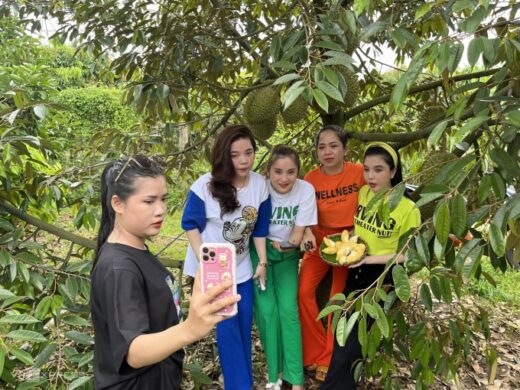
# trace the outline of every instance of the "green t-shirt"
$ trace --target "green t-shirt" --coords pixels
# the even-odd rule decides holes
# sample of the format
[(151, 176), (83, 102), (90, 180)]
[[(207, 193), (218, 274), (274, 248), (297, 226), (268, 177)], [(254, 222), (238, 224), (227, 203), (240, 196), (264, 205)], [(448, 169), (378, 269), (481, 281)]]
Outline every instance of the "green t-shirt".
[(420, 225), (420, 213), (418, 209), (414, 208), (414, 202), (404, 196), (395, 209), (390, 213), (389, 224), (385, 224), (380, 219), (375, 208), (371, 210), (370, 215), (365, 213), (366, 207), (375, 194), (368, 185), (364, 185), (359, 192), (357, 212), (354, 220), (355, 230), (355, 234), (362, 238), (368, 245), (368, 254), (373, 255), (379, 255), (392, 254), (397, 252), (399, 237), (412, 228)]

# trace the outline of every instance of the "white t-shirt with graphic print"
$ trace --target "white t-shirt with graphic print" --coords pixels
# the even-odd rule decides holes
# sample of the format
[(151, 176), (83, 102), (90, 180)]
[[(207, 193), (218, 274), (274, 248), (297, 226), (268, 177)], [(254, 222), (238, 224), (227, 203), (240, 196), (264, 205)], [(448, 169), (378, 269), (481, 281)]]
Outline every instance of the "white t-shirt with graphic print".
[(281, 194), (277, 193), (268, 181), (270, 197), (271, 195), (271, 213), (268, 239), (281, 242), (289, 239), (293, 226), (311, 226), (317, 224), (317, 207), (314, 187), (309, 183), (298, 178), (293, 187), (289, 193), (285, 194)]
[[(182, 226), (184, 230), (191, 230), (197, 228), (200, 232), (203, 243), (231, 243), (235, 246), (237, 258), (236, 277), (237, 283), (245, 282), (253, 276), (253, 271), (249, 253), (249, 237), (267, 237), (270, 211), (270, 200), (267, 184), (263, 176), (251, 171), (249, 175), (249, 180), (247, 185), (237, 191), (237, 197), (240, 207), (232, 213), (224, 214), (221, 218), (221, 210), (218, 201), (214, 199), (210, 192), (209, 187), (211, 177), (209, 173), (202, 176), (191, 186), (190, 191), (182, 219)], [(193, 277), (197, 271), (198, 265), (193, 249), (189, 246), (187, 252), (183, 272)]]

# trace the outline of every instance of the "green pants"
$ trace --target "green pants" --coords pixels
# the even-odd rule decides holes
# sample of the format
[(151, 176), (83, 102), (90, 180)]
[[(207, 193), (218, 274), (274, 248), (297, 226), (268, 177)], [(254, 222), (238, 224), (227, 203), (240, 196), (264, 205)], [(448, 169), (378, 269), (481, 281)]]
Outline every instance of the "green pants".
[[(278, 378), (278, 373), (283, 372), (283, 379), (294, 385), (302, 385), (304, 380), (303, 373), (301, 327), (299, 318), (297, 297), (299, 252), (281, 253), (271, 246), (271, 242), (267, 239), (267, 254), (268, 260), (266, 288), (263, 292), (255, 283), (254, 293), (255, 297), (254, 306), (254, 316), (266, 357), (268, 366), (268, 374), (269, 382), (276, 382)], [(254, 245), (251, 245), (251, 258), (255, 270), (259, 260)]]

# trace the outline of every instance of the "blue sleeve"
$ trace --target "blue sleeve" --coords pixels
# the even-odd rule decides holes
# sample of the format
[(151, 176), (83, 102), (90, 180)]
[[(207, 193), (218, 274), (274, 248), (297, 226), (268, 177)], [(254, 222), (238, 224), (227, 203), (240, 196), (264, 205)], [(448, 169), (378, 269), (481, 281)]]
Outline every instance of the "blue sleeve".
[(190, 190), (184, 211), (182, 216), (181, 223), (183, 230), (188, 231), (197, 228), (199, 232), (203, 232), (205, 228), (206, 222), (206, 215), (205, 204), (203, 200), (192, 191)]
[(258, 218), (256, 222), (255, 227), (252, 233), (252, 237), (267, 237), (269, 232), (269, 224), (271, 213), (271, 201), (270, 196), (260, 204), (258, 215)]

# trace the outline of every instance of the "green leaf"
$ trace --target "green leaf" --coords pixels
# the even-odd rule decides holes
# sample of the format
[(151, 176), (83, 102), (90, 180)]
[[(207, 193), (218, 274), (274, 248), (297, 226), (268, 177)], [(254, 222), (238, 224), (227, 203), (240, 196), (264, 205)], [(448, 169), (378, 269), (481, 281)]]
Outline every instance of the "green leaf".
[(159, 84), (158, 86), (157, 84), (156, 90), (157, 96), (161, 99), (167, 99), (170, 93), (170, 89), (168, 85), (164, 84)]
[(272, 68), (277, 68), (291, 70), (296, 70), (297, 68), (295, 64), (289, 61), (285, 60), (281, 60), (273, 63), (271, 65)]
[(388, 322), (386, 315), (380, 305), (376, 304), (374, 305), (378, 313), (378, 318), (376, 319), (376, 323), (380, 330), (382, 335), (386, 338), (388, 338), (390, 334), (390, 330)]
[(415, 208), (419, 208), (424, 205), (429, 203), (440, 198), (444, 197), (445, 193), (443, 192), (434, 192), (432, 193), (421, 193), (421, 198), (416, 202), (415, 203)]
[(510, 123), (517, 127), (520, 127), (520, 110), (516, 110), (514, 111), (510, 111), (505, 114), (506, 117)]
[(398, 48), (404, 49), (405, 48), (407, 43), (406, 30), (401, 28), (396, 28), (392, 30), (390, 34), (392, 39)]
[(354, 0), (354, 10), (356, 17), (360, 15), (367, 7), (368, 3), (369, 5), (369, 0)]
[(89, 325), (89, 322), (85, 319), (76, 315), (69, 315), (62, 318), (62, 321), (68, 325), (85, 327)]
[(421, 18), (428, 13), (435, 4), (434, 2), (429, 2), (431, 3), (426, 3), (421, 5), (417, 10), (415, 14), (414, 21), (416, 21)]
[(361, 317), (358, 327), (358, 339), (362, 348), (362, 355), (365, 356), (367, 355), (368, 347), (368, 339), (367, 326), (367, 322), (366, 317)]
[(288, 89), (282, 98), (283, 106), (284, 110), (288, 108), (302, 93), (306, 88), (305, 86), (301, 86), (301, 87), (296, 88), (292, 88)]
[(34, 362), (34, 366), (37, 368), (41, 367), (48, 362), (50, 358), (53, 354), (57, 348), (57, 344), (53, 342), (49, 344), (37, 355), (37, 356)]
[(406, 302), (409, 300), (411, 293), (411, 289), (409, 279), (405, 269), (399, 264), (393, 267), (392, 272), (392, 277), (394, 282), (396, 294), (401, 301)]
[(492, 39), (489, 39), (485, 37), (481, 37), (483, 55), (486, 60), (490, 63), (494, 63), (493, 62), (496, 56), (496, 49), (495, 45), (499, 46), (496, 44), (496, 40)]
[(328, 101), (324, 93), (320, 90), (316, 88), (312, 90), (312, 94), (314, 98), (320, 107), (326, 112), (328, 112), (328, 110), (329, 106)]
[(82, 367), (91, 362), (92, 360), (93, 362), (94, 355), (94, 351), (90, 351), (89, 353), (84, 354), (78, 362), (78, 367)]
[(33, 366), (34, 362), (32, 356), (27, 352), (19, 348), (12, 346), (11, 346), (9, 350), (9, 353), (23, 363), (27, 365)]
[(448, 205), (446, 200), (442, 200), (437, 206), (433, 218), (433, 222), (435, 230), (436, 235), (440, 243), (444, 245), (448, 238), (450, 226), (450, 213)]
[(452, 302), (452, 298), (451, 285), (449, 279), (444, 276), (440, 278), (440, 285), (443, 299), (447, 304), (451, 304)]
[(473, 11), (469, 17), (464, 19), (459, 24), (459, 28), (463, 31), (470, 34), (474, 33), (477, 29), (488, 13), (483, 7), (479, 7), (474, 11)]
[(342, 310), (342, 306), (336, 305), (327, 305), (326, 307), (322, 309), (317, 318), (318, 320), (329, 315), (330, 314), (336, 311)]
[(432, 297), (430, 292), (430, 288), (426, 284), (422, 284), (420, 290), (421, 301), (424, 306), (431, 312), (433, 308)]
[(89, 335), (88, 334), (76, 331), (69, 331), (65, 333), (65, 337), (79, 344), (88, 345), (92, 345), (95, 343), (94, 342), (93, 338)]
[(459, 129), (456, 132), (456, 137), (460, 139), (463, 138), (469, 133), (473, 131), (479, 127), (485, 122), (486, 122), (490, 119), (489, 118), (487, 115), (479, 116), (478, 116), (471, 119), (467, 122)]
[(458, 0), (453, 4), (452, 9), (453, 12), (459, 13), (459, 12), (471, 7), (474, 7), (474, 3), (470, 0)]
[(367, 205), (365, 211), (365, 213), (369, 214), (375, 212), (372, 210), (379, 207), (379, 203), (383, 200), (387, 192), (386, 190), (381, 190), (383, 191), (378, 191), (372, 198)]
[(499, 257), (504, 256), (505, 252), (505, 240), (501, 228), (493, 223), (491, 223), (489, 227), (489, 235), (491, 246), (493, 250)]
[(404, 195), (406, 188), (405, 182), (402, 182), (396, 186), (392, 188), (393, 189), (389, 192), (388, 199), (388, 206), (390, 211), (392, 211), (395, 209), (402, 199)]
[(50, 296), (46, 296), (39, 302), (34, 312), (34, 316), (40, 320), (45, 318), (49, 312), (51, 307), (52, 299)]
[(491, 158), (496, 164), (504, 173), (507, 180), (514, 180), (514, 178), (518, 177), (519, 172), (518, 169), (518, 165), (516, 161), (515, 162), (508, 153), (500, 147), (495, 147), (490, 154)]
[(459, 237), (463, 236), (467, 229), (466, 223), (467, 221), (466, 202), (464, 198), (461, 194), (457, 193), (451, 200), (451, 223), (453, 232)]
[(71, 382), (67, 388), (67, 390), (73, 390), (78, 388), (86, 384), (92, 380), (93, 378), (93, 376), (83, 376), (76, 379), (72, 382)]
[(386, 22), (380, 21), (376, 21), (368, 25), (361, 30), (360, 39), (363, 41), (367, 41), (373, 36), (386, 29), (388, 25), (388, 23)]
[(326, 66), (323, 70), (323, 74), (324, 74), (326, 79), (335, 87), (338, 88), (339, 84), (339, 79), (337, 74), (331, 69), (327, 67)]
[(346, 324), (344, 338), (345, 336), (345, 342), (347, 338), (348, 339), (349, 336), (359, 317), (360, 313), (358, 312), (354, 312), (349, 318)]
[(295, 73), (290, 73), (282, 76), (275, 80), (276, 81), (272, 84), (275, 85), (284, 84), (297, 79), (301, 79), (301, 77), (299, 74)]
[(481, 37), (476, 37), (469, 43), (467, 56), (469, 65), (472, 67), (476, 64), (482, 52), (483, 48), (482, 42), (481, 41)]
[(455, 43), (450, 47), (449, 54), (449, 58), (448, 62), (447, 67), (450, 72), (454, 72), (457, 68), (459, 64), (463, 54), (464, 50), (464, 45), (461, 43)]
[(406, 74), (402, 75), (393, 89), (391, 95), (391, 101), (390, 99), (391, 106), (391, 110), (395, 112), (398, 110), (404, 101), (408, 93), (408, 88)]
[(26, 314), (8, 314), (1, 318), (0, 319), (0, 323), (15, 324), (32, 324), (40, 322), (39, 320), (30, 315)]
[(47, 340), (43, 335), (39, 333), (34, 331), (24, 330), (15, 330), (10, 332), (4, 337), (25, 341), (34, 342), (40, 343), (38, 342), (46, 342)]
[(15, 295), (15, 294), (8, 290), (7, 290), (0, 286), (0, 300), (4, 300), (8, 298), (14, 297)]
[(419, 257), (424, 265), (428, 266), (430, 262), (430, 252), (429, 250), (427, 241), (423, 234), (417, 235), (415, 238), (415, 243)]
[(316, 81), (315, 84), (317, 87), (327, 95), (334, 99), (338, 101), (343, 102), (343, 98), (340, 93), (338, 89), (331, 84), (326, 81)]
[(377, 319), (379, 314), (377, 310), (374, 306), (374, 305), (368, 303), (364, 303), (363, 306), (363, 308), (372, 318)]
[(0, 348), (0, 377), (1, 377), (3, 372), (5, 361), (5, 352), (3, 348)]
[(337, 43), (330, 40), (322, 40), (324, 41), (319, 41), (313, 44), (314, 47), (324, 48), (333, 50), (338, 51), (346, 50), (343, 47)]
[(430, 134), (427, 141), (428, 145), (432, 146), (437, 144), (440, 139), (444, 133), (445, 130), (447, 126), (447, 120), (443, 120), (436, 125)]
[(344, 347), (347, 338), (346, 333), (346, 317), (342, 316), (339, 320), (336, 327), (336, 339), (338, 343), (341, 347)]
[(39, 119), (43, 119), (45, 118), (49, 111), (48, 107), (44, 105), (40, 104), (33, 107), (33, 110), (35, 114)]
[(196, 385), (206, 384), (212, 384), (213, 380), (206, 374), (205, 374), (200, 365), (201, 364), (195, 363), (187, 363), (186, 367)]

